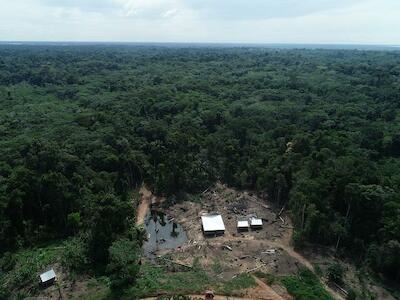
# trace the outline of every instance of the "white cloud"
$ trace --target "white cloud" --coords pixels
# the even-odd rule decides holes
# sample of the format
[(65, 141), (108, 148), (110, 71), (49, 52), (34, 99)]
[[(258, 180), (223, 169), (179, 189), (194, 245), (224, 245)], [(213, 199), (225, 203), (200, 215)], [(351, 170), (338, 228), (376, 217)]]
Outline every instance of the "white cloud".
[(400, 8), (400, 1), (396, 0), (281, 0), (198, 0), (17, 0), (0, 0), (0, 40), (42, 40), (58, 41), (62, 40), (117, 41), (236, 42), (273, 43), (377, 43), (400, 44), (400, 19), (398, 15)]
[(168, 18), (172, 17), (178, 13), (178, 9), (172, 9), (165, 11), (161, 16), (164, 18)]
[(236, 20), (257, 20), (277, 18), (297, 17), (307, 15), (312, 13), (334, 9), (349, 6), (366, 0), (186, 0), (185, 2), (187, 6), (193, 9), (198, 10), (200, 15), (205, 18)]
[(175, 14), (179, 9), (183, 10), (184, 8), (183, 1), (177, 0), (113, 0), (122, 6), (123, 10), (123, 14), (128, 17), (144, 18), (153, 19), (161, 18), (170, 17)]

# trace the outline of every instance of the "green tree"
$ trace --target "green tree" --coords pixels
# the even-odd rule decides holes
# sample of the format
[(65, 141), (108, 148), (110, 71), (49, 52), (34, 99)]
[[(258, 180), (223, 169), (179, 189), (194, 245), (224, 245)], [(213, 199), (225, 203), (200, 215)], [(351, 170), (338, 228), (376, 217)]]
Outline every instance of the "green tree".
[(329, 280), (340, 285), (344, 284), (343, 283), (343, 277), (345, 273), (345, 270), (343, 266), (339, 263), (334, 263), (330, 265), (327, 270), (327, 275)]
[(134, 283), (137, 278), (138, 274), (140, 270), (140, 249), (136, 241), (131, 241), (127, 239), (119, 239), (112, 243), (109, 249), (109, 262), (107, 266), (107, 270), (110, 274), (112, 288), (117, 290), (128, 286)]

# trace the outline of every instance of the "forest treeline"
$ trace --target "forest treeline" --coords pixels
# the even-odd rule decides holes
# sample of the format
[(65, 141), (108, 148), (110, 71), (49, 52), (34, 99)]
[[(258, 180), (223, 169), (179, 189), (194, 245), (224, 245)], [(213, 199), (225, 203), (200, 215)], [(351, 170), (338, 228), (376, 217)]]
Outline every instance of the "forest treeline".
[[(257, 48), (186, 48), (139, 46), (3, 46), (0, 50), (0, 249), (3, 254), (50, 240), (74, 236), (85, 239), (92, 260), (107, 262), (114, 251), (128, 244), (130, 239), (122, 239), (120, 245), (111, 244), (128, 231), (134, 214), (129, 193), (145, 181), (157, 194), (182, 197), (187, 193), (198, 193), (219, 180), (239, 189), (251, 189), (266, 193), (271, 201), (290, 210), (296, 227), (295, 242), (298, 247), (307, 242), (331, 246), (360, 264), (366, 265), (390, 279), (400, 282), (400, 52), (341, 50), (280, 50)], [(133, 232), (131, 240), (138, 239), (141, 233)]]

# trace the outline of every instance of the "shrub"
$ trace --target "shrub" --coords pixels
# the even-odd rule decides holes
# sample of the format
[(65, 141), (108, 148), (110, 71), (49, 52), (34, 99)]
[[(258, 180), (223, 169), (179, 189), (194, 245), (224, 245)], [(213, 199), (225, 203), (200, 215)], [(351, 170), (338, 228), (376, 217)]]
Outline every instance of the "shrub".
[(123, 288), (129, 285), (134, 283), (139, 273), (140, 268), (139, 264), (140, 254), (140, 249), (135, 241), (131, 241), (127, 239), (121, 239), (114, 242), (109, 249), (109, 257), (110, 261), (107, 267), (107, 271), (112, 275), (110, 276), (111, 282), (111, 286), (114, 290), (119, 288)]
[(343, 278), (345, 271), (342, 265), (338, 263), (333, 263), (335, 264), (330, 265), (327, 271), (328, 279), (332, 282), (334, 282), (340, 285), (343, 284)]
[(61, 259), (62, 264), (66, 267), (71, 271), (81, 272), (85, 270), (88, 266), (89, 262), (87, 252), (87, 245), (85, 239), (82, 237), (77, 237), (69, 240), (64, 244), (64, 248)]
[(15, 257), (12, 253), (8, 252), (6, 252), (0, 260), (0, 271), (4, 271), (7, 272), (13, 269), (16, 263), (16, 261)]
[(348, 292), (348, 294), (346, 298), (346, 300), (356, 300), (357, 298), (357, 293), (352, 289), (351, 288)]
[(294, 296), (296, 300), (334, 300), (326, 291), (323, 287), (319, 280), (310, 270), (304, 268), (299, 270), (298, 276), (288, 276), (283, 278), (282, 282), (290, 294)]
[(266, 282), (268, 285), (272, 285), (277, 279), (273, 274), (265, 273), (258, 271), (254, 274), (259, 278)]

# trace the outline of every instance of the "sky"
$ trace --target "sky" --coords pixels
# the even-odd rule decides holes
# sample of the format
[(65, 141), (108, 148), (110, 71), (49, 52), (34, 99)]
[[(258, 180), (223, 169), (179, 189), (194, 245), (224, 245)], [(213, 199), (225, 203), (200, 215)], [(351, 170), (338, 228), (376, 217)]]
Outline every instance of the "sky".
[(216, 0), (0, 0), (0, 41), (51, 41), (168, 42), (231, 43), (292, 43), (333, 44), (379, 44), (400, 45), (400, 0)]

